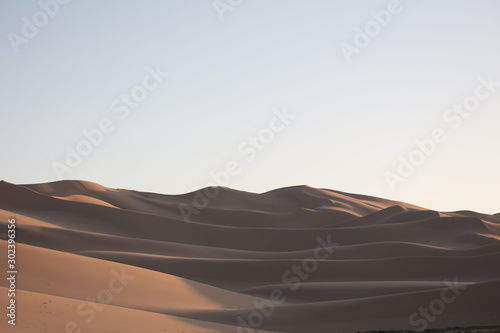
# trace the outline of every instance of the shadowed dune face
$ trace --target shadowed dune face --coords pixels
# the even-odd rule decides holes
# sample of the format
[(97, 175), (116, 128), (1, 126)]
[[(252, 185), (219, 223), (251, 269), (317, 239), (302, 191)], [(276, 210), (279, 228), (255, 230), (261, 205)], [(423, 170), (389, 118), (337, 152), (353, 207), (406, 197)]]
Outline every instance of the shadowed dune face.
[[(14, 328), (3, 320), (0, 324), (1, 332), (153, 332), (350, 332), (393, 329), (417, 330), (436, 327), (500, 325), (500, 216), (467, 212), (440, 213), (404, 203), (377, 198), (303, 186), (290, 187), (259, 194), (243, 192), (225, 188), (209, 188), (182, 195), (165, 195), (107, 188), (90, 182), (63, 181), (53, 183), (29, 185), (0, 184), (1, 253), (6, 253), (7, 219), (15, 218), (18, 256), (18, 325)], [(0, 287), (2, 294), (7, 293), (8, 281), (2, 280)]]

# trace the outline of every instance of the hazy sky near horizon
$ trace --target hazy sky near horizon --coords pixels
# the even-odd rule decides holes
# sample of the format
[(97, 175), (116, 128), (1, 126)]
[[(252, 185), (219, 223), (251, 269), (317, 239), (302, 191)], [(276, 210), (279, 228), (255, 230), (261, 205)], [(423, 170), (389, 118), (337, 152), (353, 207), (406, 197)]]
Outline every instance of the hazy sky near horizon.
[[(29, 1), (3, 1), (0, 5), (0, 49), (2, 117), (0, 136), (0, 179), (19, 184), (55, 181), (59, 179), (82, 179), (113, 187), (171, 194), (188, 192), (215, 183), (211, 174), (230, 168), (229, 187), (254, 192), (300, 184), (389, 198), (443, 211), (467, 209), (488, 213), (500, 213), (500, 148), (500, 86), (495, 86), (500, 80), (500, 2), (492, 0), (402, 0), (395, 8), (387, 1), (267, 0), (223, 1), (218, 13), (212, 1), (74, 1), (54, 7), (55, 0)], [(428, 140), (437, 127), (447, 139), (420, 153), (415, 140)], [(400, 178), (392, 190), (386, 179), (388, 171)], [(472, 111), (446, 111), (467, 101)], [(411, 156), (422, 165), (400, 167), (401, 157), (410, 162)], [(341, 47), (357, 48), (348, 61)], [(73, 167), (67, 162), (69, 151), (75, 151), (81, 158), (72, 157)], [(275, 117), (284, 110), (294, 116), (284, 120)], [(94, 134), (102, 123), (109, 133)], [(83, 131), (94, 133), (93, 144)], [(360, 36), (359, 30), (368, 32), (373, 36)], [(68, 172), (55, 172), (55, 164)]]

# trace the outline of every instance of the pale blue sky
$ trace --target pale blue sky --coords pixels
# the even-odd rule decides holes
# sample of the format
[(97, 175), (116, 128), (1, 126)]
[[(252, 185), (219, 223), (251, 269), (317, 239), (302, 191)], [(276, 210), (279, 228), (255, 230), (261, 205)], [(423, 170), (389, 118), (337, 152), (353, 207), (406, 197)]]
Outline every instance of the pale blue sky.
[[(241, 173), (231, 177), (229, 187), (256, 192), (300, 184), (391, 198), (442, 211), (466, 209), (489, 213), (500, 212), (499, 178), (500, 152), (500, 87), (456, 130), (442, 120), (445, 110), (474, 92), (480, 76), (500, 79), (500, 2), (492, 0), (437, 0), (401, 1), (401, 10), (349, 64), (341, 53), (341, 42), (353, 44), (356, 26), (362, 28), (374, 18), (369, 13), (386, 9), (389, 1), (244, 0), (220, 20), (211, 1), (73, 1), (60, 7), (57, 13), (15, 52), (9, 40), (9, 32), (22, 36), (23, 16), (29, 20), (42, 9), (38, 1), (4, 1), (0, 4), (1, 66), (0, 93), (2, 104), (0, 178), (13, 183), (31, 183), (58, 180), (52, 166), (53, 161), (64, 163), (67, 145), (74, 148), (85, 138), (81, 131), (96, 128), (102, 118), (110, 118), (116, 128), (64, 179), (83, 179), (114, 187), (165, 193), (183, 193), (206, 186), (211, 181), (210, 172), (221, 170), (231, 159), (240, 162)], [(393, 192), (383, 176), (387, 171), (396, 172), (399, 155), (408, 156), (415, 148), (414, 140), (428, 138), (435, 127), (444, 128), (449, 138)], [(113, 100), (140, 84), (149, 67), (158, 66), (170, 76), (122, 121), (110, 110)], [(284, 107), (297, 117), (249, 162), (237, 151), (240, 143), (269, 124), (275, 109)]]

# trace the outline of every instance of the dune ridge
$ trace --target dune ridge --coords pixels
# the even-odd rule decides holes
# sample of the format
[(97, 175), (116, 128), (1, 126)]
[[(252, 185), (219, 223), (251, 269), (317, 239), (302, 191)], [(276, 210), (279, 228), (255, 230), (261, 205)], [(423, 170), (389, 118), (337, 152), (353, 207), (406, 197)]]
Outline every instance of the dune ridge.
[[(257, 194), (225, 188), (210, 188), (179, 195), (166, 195), (111, 188), (85, 181), (63, 181), (41, 184), (17, 185), (2, 181), (0, 187), (1, 253), (6, 253), (6, 225), (9, 218), (16, 218), (19, 268), (18, 297), (20, 303), (18, 324), (15, 328), (1, 321), (1, 332), (64, 332), (68, 323), (73, 321), (82, 332), (347, 332), (396, 329), (418, 330), (420, 326), (410, 319), (413, 314), (442, 296), (443, 290), (455, 280), (458, 295), (439, 315), (425, 324), (429, 328), (500, 325), (500, 216), (465, 211), (453, 212), (438, 212), (402, 202), (305, 186), (294, 186)], [(208, 190), (219, 193), (205, 207), (198, 207), (196, 199)], [(88, 298), (96, 299), (100, 294), (113, 296), (108, 304), (90, 304)], [(180, 209), (180, 205), (198, 210), (187, 222)], [(116, 287), (119, 274), (130, 277), (121, 288)], [(0, 283), (1, 294), (6, 294), (7, 281)], [(273, 301), (272, 294), (278, 290), (281, 294), (280, 300)]]

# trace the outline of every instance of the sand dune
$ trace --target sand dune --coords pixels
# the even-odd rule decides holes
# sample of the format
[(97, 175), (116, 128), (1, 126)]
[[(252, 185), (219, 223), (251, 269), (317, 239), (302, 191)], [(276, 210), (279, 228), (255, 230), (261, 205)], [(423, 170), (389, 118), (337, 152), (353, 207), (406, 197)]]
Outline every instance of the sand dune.
[[(17, 226), (18, 293), (17, 326), (1, 321), (1, 332), (168, 332), (351, 332), (373, 330), (427, 328), (500, 325), (500, 216), (465, 211), (455, 212), (437, 212), (401, 202), (304, 186), (289, 187), (260, 194), (249, 193), (225, 188), (209, 188), (181, 195), (166, 195), (108, 188), (84, 181), (63, 181), (45, 184), (21, 185), (0, 182), (1, 253), (6, 253), (6, 227), (8, 218), (15, 218)], [(8, 285), (4, 279), (0, 284), (1, 294), (6, 296)], [(422, 308), (431, 308), (428, 319), (418, 311)], [(194, 212), (187, 221), (180, 208)], [(1, 296), (1, 307), (6, 308), (6, 297)], [(215, 193), (206, 203), (202, 198)], [(2, 270), (7, 270), (2, 258)]]

